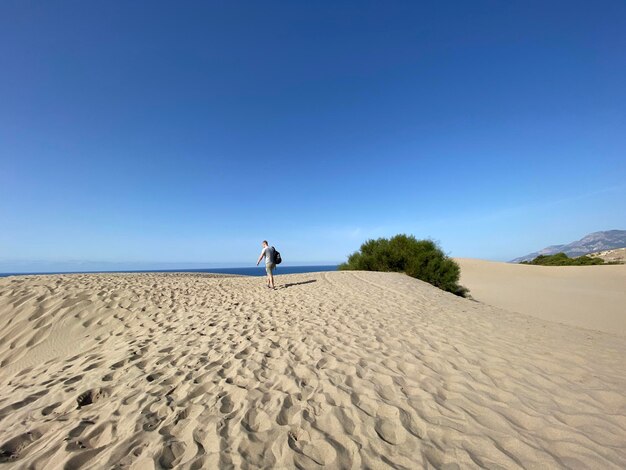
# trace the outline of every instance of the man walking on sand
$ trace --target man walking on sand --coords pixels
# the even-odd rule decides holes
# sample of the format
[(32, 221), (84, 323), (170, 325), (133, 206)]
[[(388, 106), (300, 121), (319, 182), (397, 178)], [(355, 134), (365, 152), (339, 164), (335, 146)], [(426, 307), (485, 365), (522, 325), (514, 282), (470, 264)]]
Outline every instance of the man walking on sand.
[(274, 284), (273, 271), (276, 267), (275, 260), (275, 249), (269, 246), (268, 242), (265, 239), (262, 243), (263, 249), (257, 261), (256, 265), (258, 266), (264, 256), (265, 258), (267, 278), (267, 287), (273, 289), (274, 289)]

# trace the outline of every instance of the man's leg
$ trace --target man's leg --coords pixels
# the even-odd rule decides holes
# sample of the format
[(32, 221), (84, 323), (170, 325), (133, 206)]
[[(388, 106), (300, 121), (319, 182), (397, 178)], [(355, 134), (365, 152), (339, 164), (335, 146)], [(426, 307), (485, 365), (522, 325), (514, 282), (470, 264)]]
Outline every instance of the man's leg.
[(273, 270), (271, 268), (270, 271), (268, 275), (269, 277), (270, 282), (270, 286), (273, 290), (274, 286)]
[(267, 263), (266, 265), (267, 284), (268, 289), (269, 287), (270, 289), (272, 280), (271, 275), (271, 270), (269, 265)]

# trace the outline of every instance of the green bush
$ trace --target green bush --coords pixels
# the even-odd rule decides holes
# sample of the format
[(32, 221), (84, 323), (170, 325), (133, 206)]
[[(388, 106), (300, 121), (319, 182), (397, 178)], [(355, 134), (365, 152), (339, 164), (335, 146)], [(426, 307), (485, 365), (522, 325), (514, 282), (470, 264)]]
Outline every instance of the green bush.
[(574, 258), (570, 258), (565, 253), (561, 252), (553, 255), (540, 255), (531, 261), (524, 261), (520, 263), (522, 264), (552, 266), (571, 266), (594, 265), (600, 265), (605, 264), (603, 260), (599, 258), (594, 258), (587, 256), (582, 256)]
[(432, 240), (418, 240), (413, 236), (401, 234), (395, 236), (390, 239), (382, 238), (367, 241), (361, 246), (360, 250), (350, 255), (347, 262), (340, 265), (339, 270), (356, 270), (394, 272), (401, 272), (429, 283), (443, 290), (462, 296), (467, 295), (468, 290), (458, 284), (461, 270), (455, 261), (447, 257), (437, 245)]

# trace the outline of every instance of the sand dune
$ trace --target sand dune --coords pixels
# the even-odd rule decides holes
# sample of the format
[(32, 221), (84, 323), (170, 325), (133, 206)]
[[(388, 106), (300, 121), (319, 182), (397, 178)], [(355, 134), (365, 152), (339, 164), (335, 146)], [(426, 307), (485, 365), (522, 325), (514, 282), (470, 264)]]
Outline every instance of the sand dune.
[(537, 266), (495, 262), (473, 259), (456, 259), (461, 267), (461, 283), (470, 289), (472, 297), (479, 301), (515, 312), (528, 314), (543, 319), (626, 336), (626, 265), (598, 266), (565, 266), (561, 267)]
[(589, 254), (588, 256), (603, 259), (605, 262), (622, 263), (622, 264), (626, 263), (626, 248), (618, 248), (616, 249), (606, 250)]
[(548, 322), (456, 297), (400, 274), (335, 272), (278, 276), (279, 290), (268, 291), (260, 278), (164, 274), (32, 276), (0, 278), (0, 459), (10, 467), (47, 468), (356, 468), (625, 468), (626, 460), (626, 338)]

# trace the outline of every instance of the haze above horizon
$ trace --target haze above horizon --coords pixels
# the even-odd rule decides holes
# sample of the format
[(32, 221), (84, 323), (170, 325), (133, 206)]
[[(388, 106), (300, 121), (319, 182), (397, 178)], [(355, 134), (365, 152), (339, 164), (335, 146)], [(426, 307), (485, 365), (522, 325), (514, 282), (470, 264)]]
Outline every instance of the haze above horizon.
[(592, 232), (626, 227), (626, 158), (626, 2), (490, 2), (407, 3), (359, 2), (190, 2), (183, 5), (166, 2), (26, 2), (10, 0), (0, 3), (0, 222), (0, 272), (22, 265), (60, 266), (68, 261), (110, 263), (202, 263), (245, 266), (256, 261), (263, 238), (278, 247), (286, 260), (308, 265), (341, 262), (367, 239), (404, 233), (437, 240), (451, 256), (508, 260), (550, 245), (568, 243)]

